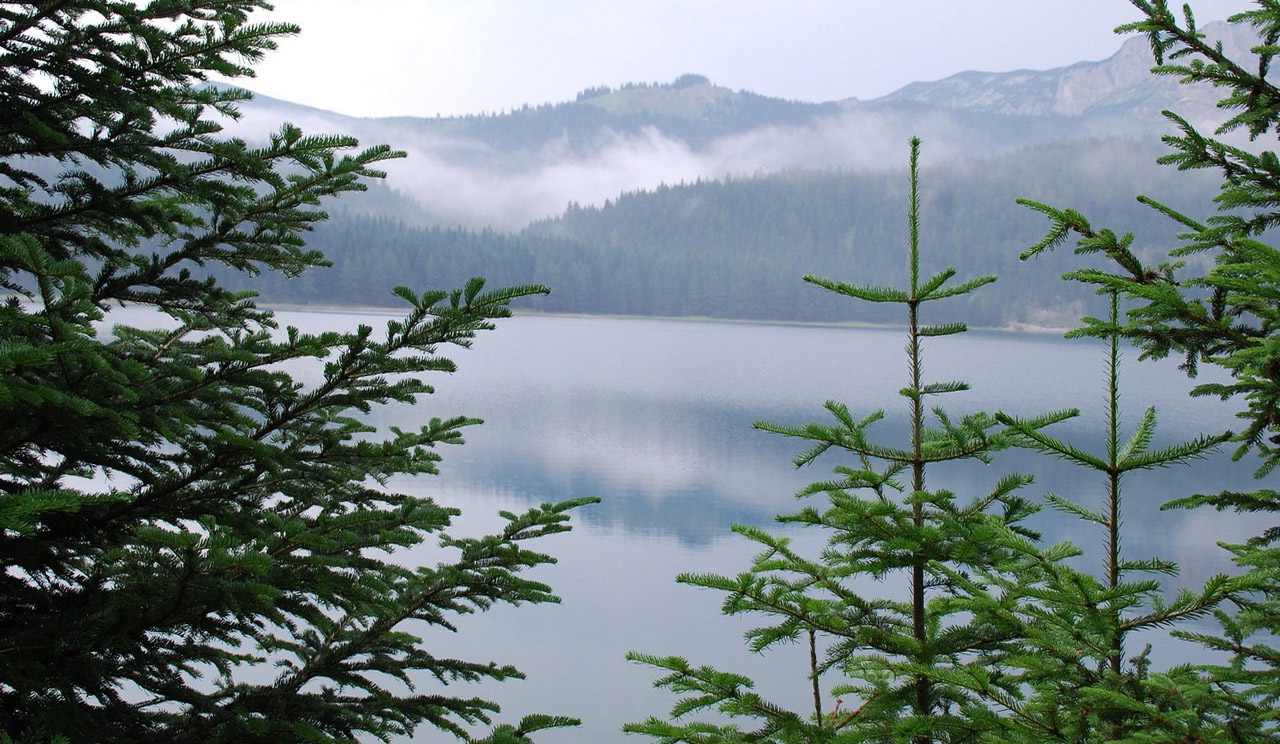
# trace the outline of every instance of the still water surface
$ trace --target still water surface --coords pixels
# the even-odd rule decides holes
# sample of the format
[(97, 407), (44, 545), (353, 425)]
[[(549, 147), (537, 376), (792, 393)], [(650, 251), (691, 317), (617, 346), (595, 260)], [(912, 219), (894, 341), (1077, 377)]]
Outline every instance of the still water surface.
[[(753, 657), (742, 648), (741, 634), (751, 623), (719, 615), (720, 597), (673, 583), (679, 571), (736, 573), (747, 567), (753, 548), (728, 530), (732, 523), (769, 524), (773, 514), (795, 508), (794, 492), (842, 463), (834, 453), (803, 471), (790, 465), (802, 444), (751, 429), (755, 419), (797, 424), (824, 417), (823, 401), (844, 401), (856, 415), (884, 408), (883, 441), (903, 443), (907, 400), (896, 394), (907, 378), (904, 331), (648, 320), (521, 316), (480, 337), (473, 350), (449, 352), (460, 372), (435, 381), (437, 393), (415, 406), (379, 412), (377, 424), (411, 427), (432, 416), (468, 415), (486, 419), (468, 433), (465, 447), (445, 449), (440, 476), (394, 486), (418, 490), (462, 511), (460, 531), (478, 531), (497, 525), (496, 511), (588, 495), (602, 496), (603, 503), (579, 510), (573, 531), (543, 542), (561, 562), (538, 574), (564, 598), (560, 606), (507, 608), (461, 620), (459, 634), (428, 638), (439, 654), (516, 664), (529, 679), (452, 692), (494, 698), (505, 707), (501, 719), (513, 722), (529, 711), (582, 717), (585, 726), (542, 736), (544, 742), (617, 742), (620, 724), (666, 713), (674, 698), (651, 688), (654, 672), (624, 661), (626, 651), (677, 655), (755, 677), (765, 695), (802, 710), (808, 697), (804, 648), (794, 645)], [(930, 380), (968, 380), (973, 390), (943, 399), (950, 413), (996, 409), (1023, 415), (1078, 406), (1083, 416), (1057, 426), (1056, 435), (1082, 444), (1099, 440), (1103, 406), (1104, 362), (1100, 343), (1036, 335), (972, 333), (928, 342), (924, 359)], [(1190, 585), (1230, 566), (1215, 542), (1251, 535), (1254, 529), (1229, 515), (1156, 512), (1161, 502), (1185, 494), (1248, 484), (1250, 464), (1232, 465), (1218, 456), (1209, 462), (1128, 479), (1125, 549), (1132, 558), (1159, 555), (1180, 562), (1185, 574), (1170, 583)], [(1138, 364), (1130, 351), (1123, 375), (1124, 420), (1132, 424), (1148, 404), (1159, 406), (1158, 446), (1232, 427), (1232, 409), (1221, 401), (1187, 398), (1188, 383), (1170, 361)], [(1035, 473), (1032, 494), (1054, 491), (1087, 503), (1099, 503), (1102, 483), (1064, 463), (1027, 452), (1002, 453), (991, 466), (969, 465), (931, 471), (930, 484), (963, 494), (985, 492), (1006, 472)], [(281, 313), (281, 321), (307, 330), (383, 322), (377, 315)], [(1048, 536), (1097, 549), (1102, 538), (1046, 513), (1041, 524)], [(823, 536), (792, 531), (798, 544), (818, 547)], [(441, 733), (422, 730), (417, 741), (435, 741)]]

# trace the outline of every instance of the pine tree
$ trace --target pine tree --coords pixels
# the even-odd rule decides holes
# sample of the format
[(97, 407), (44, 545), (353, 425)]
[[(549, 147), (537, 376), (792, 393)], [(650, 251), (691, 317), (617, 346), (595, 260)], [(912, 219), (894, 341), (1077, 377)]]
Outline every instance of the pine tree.
[[(1143, 471), (1188, 463), (1202, 457), (1226, 437), (1202, 436), (1187, 442), (1151, 450), (1156, 428), (1156, 408), (1150, 406), (1127, 439), (1122, 439), (1120, 408), (1120, 337), (1114, 331), (1107, 342), (1105, 416), (1101, 455), (1054, 437), (1037, 422), (997, 413), (997, 419), (1008, 426), (1013, 443), (1064, 460), (1094, 474), (1075, 483), (1102, 485), (1102, 507), (1098, 510), (1059, 494), (1047, 494), (1047, 501), (1055, 509), (1101, 531), (1102, 557), (1093, 566), (1079, 558), (1092, 552), (1067, 543), (1045, 547), (1006, 531), (1007, 546), (1025, 560), (1023, 568), (1012, 575), (978, 571), (975, 577), (952, 575), (974, 597), (973, 610), (992, 624), (1015, 628), (1016, 650), (1001, 660), (998, 684), (987, 674), (944, 672), (945, 680), (970, 689), (987, 703), (977, 716), (986, 721), (985, 740), (1004, 742), (1040, 742), (1199, 741), (1220, 739), (1222, 732), (1204, 709), (1168, 691), (1169, 681), (1198, 683), (1196, 674), (1186, 666), (1153, 672), (1148, 647), (1134, 654), (1130, 646), (1136, 633), (1182, 626), (1209, 613), (1237, 588), (1224, 576), (1213, 577), (1199, 593), (1186, 590), (1167, 601), (1157, 577), (1178, 572), (1176, 564), (1154, 557), (1134, 559), (1122, 551), (1124, 499), (1122, 483)], [(1109, 291), (1109, 326), (1115, 329), (1120, 312), (1117, 294)]]
[[(859, 417), (835, 401), (825, 405), (835, 422), (794, 426), (759, 422), (758, 428), (805, 441), (811, 448), (796, 459), (797, 466), (810, 464), (831, 450), (849, 455), (853, 462), (835, 466), (836, 478), (815, 483), (800, 492), (801, 498), (826, 497), (825, 505), (778, 517), (779, 522), (823, 530), (829, 535), (819, 556), (807, 557), (792, 548), (789, 540), (759, 528), (736, 526), (734, 530), (763, 548), (748, 570), (735, 577), (685, 574), (678, 581), (723, 592), (725, 614), (759, 613), (772, 621), (748, 633), (750, 649), (758, 652), (792, 640), (809, 644), (813, 710), (794, 712), (759, 697), (750, 678), (688, 663), (687, 659), (633, 654), (631, 658), (667, 672), (656, 684), (684, 696), (670, 712), (673, 719), (697, 711), (714, 711), (755, 723), (746, 731), (737, 724), (684, 723), (653, 718), (624, 728), (666, 742), (911, 742), (960, 741), (979, 732), (967, 710), (982, 703), (966, 687), (948, 682), (940, 671), (966, 669), (978, 675), (1009, 653), (1012, 628), (974, 614), (971, 599), (952, 578), (979, 571), (999, 576), (1020, 566), (1017, 556), (997, 543), (1004, 531), (1035, 537), (1020, 523), (1034, 508), (1016, 493), (1030, 478), (1008, 475), (988, 494), (967, 499), (927, 483), (926, 475), (933, 464), (966, 459), (986, 460), (1005, 443), (992, 416), (974, 412), (955, 420), (938, 406), (931, 426), (924, 411), (929, 398), (968, 389), (964, 382), (926, 382), (921, 353), (927, 339), (965, 332), (964, 323), (923, 324), (921, 306), (964, 295), (995, 280), (988, 276), (952, 284), (953, 269), (923, 279), (920, 271), (918, 162), (919, 140), (911, 141), (908, 276), (907, 289), (868, 287), (809, 277), (805, 280), (849, 298), (903, 306), (907, 312), (909, 381), (900, 391), (909, 406), (910, 438), (904, 446), (879, 444), (872, 436), (872, 426), (886, 415), (881, 410)], [(858, 698), (848, 707), (824, 705), (823, 682), (835, 677), (830, 696)], [(1032, 428), (1064, 418), (1065, 413), (1043, 417)]]
[[(1261, 487), (1255, 491), (1202, 494), (1176, 501), (1172, 506), (1209, 506), (1272, 517), (1280, 512), (1280, 494), (1269, 484), (1280, 461), (1280, 253), (1264, 239), (1280, 219), (1280, 159), (1259, 140), (1280, 132), (1280, 90), (1267, 75), (1280, 48), (1280, 9), (1272, 2), (1258, 2), (1256, 9), (1233, 16), (1229, 22), (1250, 25), (1260, 37), (1252, 60), (1233, 59), (1200, 32), (1190, 5), (1175, 14), (1164, 1), (1132, 0), (1144, 18), (1119, 30), (1146, 34), (1157, 64), (1153, 73), (1178, 77), (1184, 84), (1211, 85), (1227, 91), (1219, 106), (1232, 116), (1210, 135), (1173, 112), (1166, 113), (1179, 132), (1163, 138), (1172, 151), (1160, 160), (1184, 170), (1214, 170), (1223, 176), (1215, 214), (1196, 220), (1148, 196), (1138, 199), (1182, 226), (1181, 245), (1170, 250), (1167, 261), (1145, 262), (1132, 250), (1134, 235), (1093, 227), (1081, 212), (1027, 200), (1023, 203), (1047, 216), (1053, 225), (1037, 252), (1078, 236), (1077, 253), (1105, 256), (1111, 268), (1075, 270), (1070, 276), (1133, 301), (1121, 324), (1087, 319), (1081, 333), (1106, 337), (1117, 331), (1140, 347), (1145, 357), (1181, 356), (1183, 369), (1193, 377), (1203, 363), (1228, 371), (1230, 382), (1197, 385), (1192, 394), (1241, 400), (1243, 430), (1233, 435), (1236, 460), (1254, 451), (1260, 462), (1256, 472)], [(1280, 727), (1280, 658), (1272, 645), (1280, 627), (1280, 528), (1272, 523), (1245, 544), (1228, 546), (1242, 571), (1235, 609), (1219, 608), (1220, 633), (1178, 633), (1230, 657), (1230, 663), (1199, 669), (1202, 674), (1164, 682), (1166, 692), (1203, 708), (1203, 717), (1215, 720), (1222, 741), (1273, 741)], [(1227, 142), (1227, 134), (1247, 134), (1248, 145)]]
[[(442, 683), (519, 677), (519, 671), (496, 662), (460, 660), (421, 645), (423, 628), (455, 629), (459, 617), (503, 603), (555, 601), (549, 588), (525, 572), (553, 560), (527, 542), (565, 529), (574, 500), (507, 515), (501, 531), (481, 538), (450, 535), (456, 509), (390, 486), (392, 476), (435, 473), (436, 445), (460, 443), (466, 417), (431, 418), (416, 430), (375, 431), (361, 417), (382, 404), (410, 404), (432, 390), (424, 376), (455, 369), (441, 347), (466, 347), (517, 299), (546, 291), (535, 285), (488, 291), (478, 279), (455, 291), (394, 291), (409, 309), (384, 328), (314, 334), (279, 328), (272, 314), (206, 276), (209, 266), (295, 275), (324, 261), (304, 247), (303, 234), (324, 217), (320, 200), (364, 187), (382, 161), (402, 155), (383, 145), (362, 150), (347, 136), (306, 136), (289, 124), (256, 147), (220, 132), (247, 93), (203, 84), (210, 74), (238, 77), (296, 26), (250, 22), (263, 0), (5, 2), (0, 16), (0, 285), (13, 295), (0, 306), (0, 672), (0, 739), (16, 741), (182, 742), (350, 742), (408, 734), (424, 723), (467, 738), (498, 711), (495, 704), (440, 688)], [(534, 716), (492, 729), (493, 741), (522, 741), (533, 730), (572, 723), (569, 718)], [(437, 564), (401, 566), (396, 552), (427, 541), (440, 543)], [(121, 305), (153, 309), (157, 323), (133, 328), (113, 321)], [(306, 385), (284, 367), (308, 359), (321, 373)]]

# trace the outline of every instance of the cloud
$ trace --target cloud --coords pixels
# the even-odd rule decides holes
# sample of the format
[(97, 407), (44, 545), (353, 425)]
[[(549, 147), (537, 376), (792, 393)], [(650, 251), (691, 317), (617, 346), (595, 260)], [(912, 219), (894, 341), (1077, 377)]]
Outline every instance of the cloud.
[[(385, 142), (408, 153), (407, 159), (384, 164), (390, 186), (417, 201), (430, 220), (444, 225), (517, 231), (533, 221), (562, 214), (568, 205), (599, 206), (623, 193), (700, 180), (749, 177), (801, 170), (881, 170), (903, 168), (909, 137), (922, 136), (932, 163), (960, 156), (984, 155), (1028, 143), (1028, 135), (1013, 136), (1011, 122), (968, 114), (856, 104), (838, 113), (793, 126), (768, 126), (722, 136), (699, 148), (650, 126), (630, 133), (611, 129), (574, 130), (531, 147), (500, 146), (451, 134), (437, 121), (418, 119), (362, 119), (323, 112), (269, 99), (260, 99), (244, 107), (244, 116), (228, 128), (245, 138), (262, 139), (279, 128), (279, 121), (291, 121), (309, 134), (348, 133), (365, 144)], [(1036, 135), (1045, 140), (1054, 134), (1047, 131)]]
[[(531, 164), (504, 161), (500, 155), (487, 148), (480, 149), (473, 143), (416, 143), (407, 148), (409, 159), (389, 166), (389, 185), (415, 197), (439, 220), (475, 228), (492, 227), (503, 230), (518, 230), (534, 220), (562, 213), (570, 202), (596, 206), (624, 191), (652, 187), (662, 183), (694, 179), (705, 173), (702, 165), (686, 144), (648, 129), (639, 136), (605, 132), (606, 143), (588, 155), (576, 154), (565, 143), (550, 143)], [(469, 157), (463, 148), (472, 150)]]
[(389, 185), (414, 197), (439, 221), (477, 229), (487, 227), (514, 232), (535, 220), (560, 215), (570, 203), (599, 206), (625, 192), (652, 189), (665, 184), (761, 175), (798, 170), (864, 170), (902, 167), (909, 137), (917, 133), (928, 137), (931, 156), (936, 160), (972, 151), (973, 134), (944, 115), (915, 117), (909, 130), (901, 115), (855, 110), (793, 127), (771, 126), (723, 137), (700, 150), (650, 127), (633, 134), (602, 129), (588, 146), (559, 139), (548, 142), (536, 154), (518, 159), (473, 142), (418, 135), (406, 147), (409, 159), (389, 166)]

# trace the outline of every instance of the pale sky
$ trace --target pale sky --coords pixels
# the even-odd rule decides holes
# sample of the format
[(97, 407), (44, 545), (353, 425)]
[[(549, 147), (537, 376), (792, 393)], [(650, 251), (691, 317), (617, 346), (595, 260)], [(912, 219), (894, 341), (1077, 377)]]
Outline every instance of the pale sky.
[[(279, 50), (258, 66), (258, 78), (236, 83), (269, 96), (358, 116), (459, 114), (489, 112), (573, 99), (582, 88), (631, 82), (668, 82), (685, 72), (706, 75), (716, 84), (777, 97), (814, 102), (882, 96), (912, 81), (939, 79), (964, 70), (1044, 69), (1111, 56), (1124, 40), (1111, 30), (1138, 17), (1138, 12), (1124, 0), (277, 0), (275, 17), (301, 24), (303, 34), (283, 41)], [(1199, 0), (1193, 3), (1199, 22), (1221, 19), (1254, 5), (1246, 0)]]

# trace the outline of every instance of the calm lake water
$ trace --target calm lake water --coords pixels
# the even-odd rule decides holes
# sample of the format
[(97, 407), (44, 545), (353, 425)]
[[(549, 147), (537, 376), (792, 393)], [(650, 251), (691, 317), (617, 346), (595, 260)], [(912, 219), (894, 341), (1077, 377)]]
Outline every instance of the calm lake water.
[[(765, 696), (801, 709), (809, 699), (805, 648), (796, 645), (753, 657), (740, 642), (751, 622), (719, 615), (720, 596), (678, 585), (672, 579), (682, 571), (736, 573), (748, 566), (752, 545), (728, 531), (732, 523), (770, 524), (773, 514), (796, 507), (795, 491), (842, 463), (834, 453), (803, 471), (791, 466), (801, 443), (751, 429), (753, 420), (798, 423), (824, 419), (823, 401), (842, 400), (855, 414), (886, 409), (881, 441), (904, 442), (907, 401), (896, 393), (906, 383), (905, 331), (647, 320), (522, 316), (503, 322), (470, 350), (449, 352), (460, 372), (435, 381), (437, 393), (414, 406), (378, 411), (377, 424), (412, 427), (432, 416), (469, 415), (486, 421), (469, 432), (465, 446), (445, 449), (440, 476), (397, 484), (463, 510), (459, 531), (475, 533), (498, 524), (497, 511), (588, 495), (601, 496), (603, 503), (578, 510), (574, 530), (538, 545), (561, 561), (538, 574), (564, 598), (559, 606), (501, 608), (460, 622), (460, 633), (428, 637), (443, 655), (516, 664), (529, 679), (452, 692), (493, 698), (503, 704), (505, 722), (533, 712), (578, 716), (585, 725), (540, 736), (546, 742), (621, 742), (620, 724), (666, 713), (675, 698), (651, 687), (655, 672), (624, 660), (626, 651), (677, 655), (754, 677)], [(928, 342), (924, 355), (930, 380), (967, 380), (973, 390), (937, 400), (954, 414), (980, 409), (1028, 414), (1078, 406), (1083, 416), (1057, 426), (1057, 436), (1083, 444), (1100, 439), (1105, 361), (1100, 343), (1048, 336), (976, 332)], [(1253, 535), (1255, 527), (1230, 514), (1156, 512), (1163, 501), (1194, 492), (1249, 485), (1252, 462), (1232, 465), (1223, 457), (1126, 480), (1126, 553), (1132, 558), (1157, 555), (1178, 561), (1185, 570), (1172, 584), (1191, 585), (1230, 566), (1215, 542)], [(1187, 398), (1188, 383), (1171, 361), (1138, 364), (1129, 351), (1123, 374), (1124, 420), (1131, 426), (1148, 404), (1159, 406), (1158, 445), (1232, 427), (1232, 407), (1219, 401)], [(1038, 479), (1029, 494), (1053, 491), (1086, 503), (1100, 503), (1102, 483), (1067, 464), (1030, 453), (1010, 451), (990, 464), (930, 470), (930, 485), (965, 494), (985, 493), (1006, 472), (1030, 472)], [(384, 323), (378, 315), (282, 312), (279, 320), (306, 330)], [(1070, 539), (1093, 551), (1102, 538), (1047, 512), (1040, 523), (1050, 539)], [(792, 530), (797, 543), (817, 549), (824, 536)], [(422, 730), (416, 741), (439, 741), (439, 732)], [(428, 549), (404, 560), (432, 560)]]

